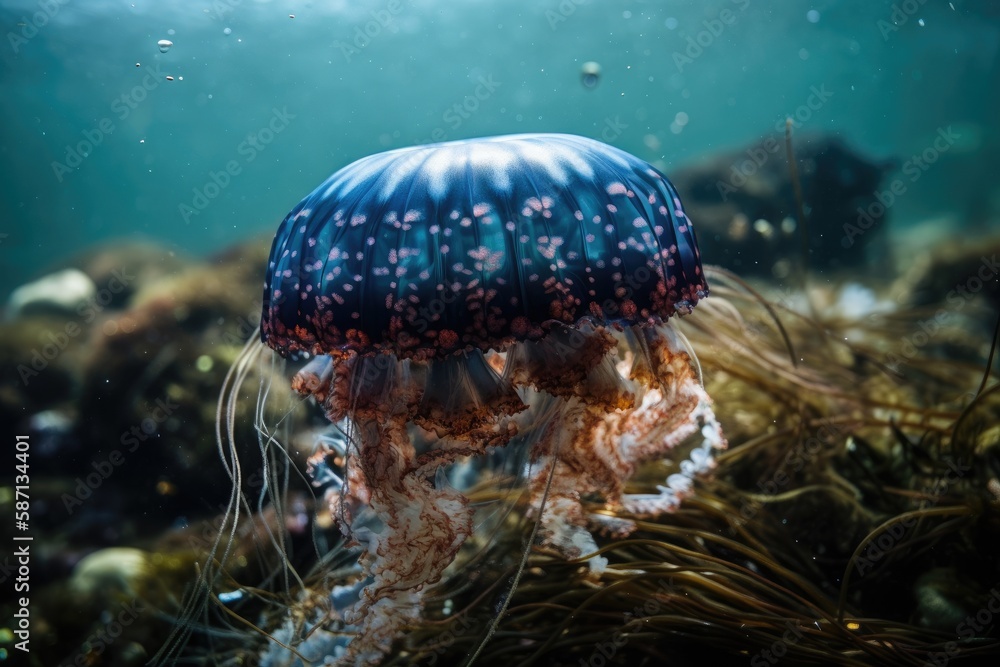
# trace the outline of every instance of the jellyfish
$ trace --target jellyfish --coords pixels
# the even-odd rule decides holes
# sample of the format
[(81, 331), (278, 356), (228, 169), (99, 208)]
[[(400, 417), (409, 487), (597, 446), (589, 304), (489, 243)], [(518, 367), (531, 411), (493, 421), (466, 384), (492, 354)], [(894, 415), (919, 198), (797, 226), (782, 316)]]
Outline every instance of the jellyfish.
[[(625, 536), (635, 528), (631, 521), (584, 510), (592, 497), (636, 517), (670, 512), (691, 490), (694, 476), (710, 469), (725, 440), (702, 385), (696, 357), (669, 318), (689, 312), (708, 292), (693, 228), (669, 179), (647, 163), (619, 149), (583, 137), (559, 134), (522, 134), (411, 147), (365, 157), (336, 172), (291, 210), (277, 230), (266, 271), (260, 339), (282, 356), (309, 358), (291, 380), (294, 391), (315, 401), (341, 436), (325, 438), (309, 462), (310, 475), (327, 483), (329, 507), (347, 541), (360, 546), (364, 586), (342, 619), (357, 630), (341, 663), (375, 665), (406, 626), (420, 617), (425, 590), (439, 580), (473, 530), (473, 509), (443, 468), (503, 451), (516, 439), (530, 442), (528, 486), (542, 544), (571, 559), (596, 553), (595, 531)], [(642, 463), (677, 455), (679, 444), (693, 440), (688, 456), (654, 493), (626, 494), (626, 484)], [(591, 571), (601, 573), (607, 561), (596, 555), (588, 560)], [(361, 511), (376, 519), (359, 521)]]

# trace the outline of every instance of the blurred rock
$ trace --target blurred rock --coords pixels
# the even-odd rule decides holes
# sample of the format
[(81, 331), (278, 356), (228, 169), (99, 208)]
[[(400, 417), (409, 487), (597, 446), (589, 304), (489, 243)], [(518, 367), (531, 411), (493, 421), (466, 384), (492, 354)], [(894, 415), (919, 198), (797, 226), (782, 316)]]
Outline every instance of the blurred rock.
[(70, 408), (83, 373), (90, 327), (74, 318), (26, 315), (12, 322), (0, 324), (0, 366), (3, 370), (0, 380), (0, 423), (22, 431), (29, 428), (28, 421), (34, 413), (53, 408)]
[[(782, 279), (791, 275), (803, 255), (795, 199), (783, 136), (772, 135), (744, 149), (710, 157), (698, 164), (670, 173), (689, 215), (696, 225), (703, 262), (724, 266), (744, 275), (758, 275)], [(795, 136), (794, 143), (808, 222), (809, 248), (808, 269), (814, 273), (860, 267), (887, 256), (886, 225), (887, 212), (874, 195), (891, 165), (870, 160), (850, 149), (834, 136)]]
[(986, 307), (1000, 310), (1000, 235), (970, 241), (961, 235), (951, 235), (948, 240), (927, 245), (922, 252), (911, 254), (903, 267), (905, 272), (894, 283), (894, 292), (900, 302), (912, 307), (920, 307), (943, 304), (949, 310), (958, 313), (965, 309), (966, 304), (982, 299)]
[(179, 255), (171, 248), (147, 242), (125, 242), (101, 246), (85, 252), (72, 261), (74, 265), (89, 276), (96, 286), (103, 301), (100, 305), (114, 309), (122, 308), (128, 304), (135, 293), (148, 286), (177, 274), (192, 265), (192, 261)]
[(6, 310), (6, 319), (12, 320), (23, 314), (72, 314), (94, 297), (97, 290), (92, 280), (84, 273), (78, 269), (70, 268), (47, 275), (33, 282), (20, 286), (11, 293)]
[[(73, 554), (51, 560), (44, 571), (61, 572), (83, 553), (128, 539), (156, 534), (179, 519), (215, 511), (229, 497), (230, 482), (219, 460), (215, 439), (216, 410), (222, 381), (246, 340), (258, 334), (263, 273), (271, 240), (263, 239), (239, 245), (202, 262), (179, 259), (167, 248), (141, 244), (122, 244), (91, 250), (71, 272), (95, 290), (82, 305), (56, 316), (25, 308), (14, 322), (0, 322), (0, 364), (6, 371), (0, 378), (0, 422), (32, 437), (33, 455), (49, 476), (46, 486), (36, 484), (33, 502), (46, 509), (35, 519), (55, 543), (74, 543)], [(238, 407), (251, 411), (238, 419), (241, 441), (257, 447), (253, 421), (254, 400), (249, 399)], [(246, 491), (257, 494), (264, 483), (260, 475), (248, 470)], [(292, 395), (287, 376), (273, 388), (276, 396)], [(251, 374), (254, 392), (258, 385), (257, 375)]]
[(97, 551), (83, 558), (77, 565), (69, 582), (70, 587), (76, 595), (83, 597), (99, 597), (124, 596), (136, 598), (141, 587), (138, 582), (145, 577), (152, 568), (148, 565), (149, 555), (140, 549), (118, 547)]
[[(114, 484), (104, 485), (87, 506), (118, 508), (120, 499), (127, 499), (124, 508), (135, 521), (154, 516), (157, 525), (145, 523), (142, 530), (162, 529), (180, 518), (213, 510), (228, 500), (230, 482), (219, 460), (215, 437), (216, 410), (224, 377), (247, 339), (257, 335), (263, 276), (270, 240), (246, 243), (201, 263), (191, 263), (177, 272), (140, 285), (132, 295), (127, 309), (107, 313), (96, 327), (78, 399), (81, 416), (76, 428), (82, 441), (90, 443), (89, 456), (97, 463), (119, 457)], [(239, 406), (251, 411), (238, 419), (242, 443), (256, 443), (252, 414), (254, 407), (252, 399)], [(249, 469), (244, 478), (257, 486), (248, 492), (257, 493), (264, 480)], [(286, 377), (274, 391), (290, 392)]]

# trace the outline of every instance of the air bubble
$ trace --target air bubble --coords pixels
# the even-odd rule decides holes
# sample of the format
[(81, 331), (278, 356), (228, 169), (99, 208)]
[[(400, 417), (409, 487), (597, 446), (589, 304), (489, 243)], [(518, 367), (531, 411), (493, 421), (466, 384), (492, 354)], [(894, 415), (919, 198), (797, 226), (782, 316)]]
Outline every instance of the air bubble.
[(581, 82), (584, 87), (590, 89), (595, 88), (599, 83), (601, 71), (601, 67), (599, 63), (592, 61), (588, 61), (583, 64), (581, 68)]

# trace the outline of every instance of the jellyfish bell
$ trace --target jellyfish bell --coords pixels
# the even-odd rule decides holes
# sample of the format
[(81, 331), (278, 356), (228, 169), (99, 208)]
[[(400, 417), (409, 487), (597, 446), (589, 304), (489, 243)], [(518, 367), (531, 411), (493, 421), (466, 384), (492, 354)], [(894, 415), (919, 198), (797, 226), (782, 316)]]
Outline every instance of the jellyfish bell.
[[(265, 278), (260, 340), (283, 357), (308, 357), (291, 379), (292, 388), (320, 408), (337, 436), (323, 438), (309, 461), (309, 473), (324, 486), (331, 514), (348, 542), (359, 545), (362, 577), (342, 618), (357, 631), (340, 658), (341, 664), (376, 665), (405, 627), (420, 618), (427, 587), (438, 581), (478, 525), (465, 492), (480, 476), (484, 461), (525, 452), (533, 464), (527, 485), (543, 543), (572, 559), (597, 551), (591, 528), (627, 535), (633, 524), (586, 513), (583, 497), (597, 495), (608, 505), (636, 515), (653, 515), (674, 509), (725, 442), (700, 381), (696, 358), (669, 318), (689, 312), (708, 292), (692, 227), (668, 178), (644, 161), (600, 142), (572, 135), (526, 133), (401, 149), (363, 158), (333, 174), (286, 215), (274, 239)], [(641, 463), (675, 455), (679, 444), (695, 440), (688, 457), (654, 494), (625, 494), (625, 485)], [(607, 561), (590, 557), (590, 569), (600, 573)]]
[(521, 340), (539, 340), (558, 323), (571, 326), (588, 317), (604, 323), (645, 324), (690, 310), (708, 292), (693, 231), (672, 184), (652, 166), (619, 149), (583, 137), (553, 134), (526, 134), (454, 142), (389, 151), (361, 159), (335, 173), (295, 207), (280, 226), (273, 243), (265, 281), (261, 340), (282, 354), (299, 351), (342, 357), (386, 353), (400, 358), (441, 359), (461, 350), (502, 350)]

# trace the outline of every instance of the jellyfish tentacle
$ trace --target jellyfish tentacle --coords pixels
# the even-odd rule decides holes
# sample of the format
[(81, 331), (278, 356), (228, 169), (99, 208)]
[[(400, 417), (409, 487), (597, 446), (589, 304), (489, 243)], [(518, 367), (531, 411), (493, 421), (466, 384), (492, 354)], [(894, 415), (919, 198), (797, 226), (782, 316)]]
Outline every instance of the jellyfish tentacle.
[(378, 480), (377, 484), (368, 483), (371, 491), (369, 506), (383, 523), (382, 530), (369, 534), (361, 565), (371, 581), (362, 591), (360, 601), (345, 614), (345, 621), (358, 626), (358, 634), (348, 646), (345, 663), (359, 666), (377, 664), (403, 628), (419, 619), (423, 607), (422, 594), (425, 586), (437, 581), (472, 530), (472, 514), (464, 497), (453, 489), (435, 487), (432, 479), (414, 473), (416, 457), (405, 426), (412, 415), (397, 412), (381, 424), (368, 424), (361, 430), (359, 456), (361, 470), (366, 480)]
[[(568, 557), (577, 558), (597, 550), (596, 541), (587, 529), (588, 519), (582, 508), (582, 496), (589, 494), (619, 497), (630, 469), (623, 476), (623, 469), (628, 467), (609, 439), (593, 436), (601, 430), (609, 412), (633, 405), (636, 392), (632, 384), (615, 371), (612, 352), (617, 346), (617, 339), (603, 327), (587, 323), (580, 328), (556, 327), (542, 341), (521, 343), (508, 354), (509, 373), (519, 385), (529, 385), (554, 396), (562, 402), (560, 411), (547, 425), (544, 432), (535, 442), (532, 457), (541, 463), (531, 483), (532, 506), (537, 507), (544, 493), (551, 461), (555, 467), (545, 507), (541, 511), (541, 536), (543, 544), (553, 547)], [(592, 571), (602, 571), (607, 561), (600, 557), (589, 560)]]
[(702, 441), (680, 465), (681, 472), (670, 476), (659, 488), (660, 494), (627, 494), (621, 500), (625, 509), (634, 514), (652, 516), (673, 510), (683, 498), (691, 493), (693, 477), (712, 469), (715, 465), (714, 452), (726, 448), (726, 441), (712, 407), (712, 401), (700, 383), (697, 361), (678, 335), (667, 322), (657, 326), (643, 329), (641, 333), (648, 345), (649, 357), (656, 382), (639, 407), (628, 415), (620, 427), (619, 446), (630, 465), (634, 466), (669, 455), (675, 448), (690, 437), (700, 434)]
[[(328, 456), (341, 457), (344, 474), (337, 493), (328, 493), (330, 509), (346, 538), (365, 547), (359, 563), (368, 581), (360, 593), (359, 600), (342, 614), (345, 622), (356, 627), (357, 635), (348, 645), (341, 663), (358, 666), (378, 664), (403, 629), (421, 617), (424, 588), (438, 581), (473, 530), (473, 512), (461, 492), (434, 479), (441, 466), (465, 456), (483, 454), (488, 446), (504, 446), (518, 431), (511, 418), (526, 408), (510, 384), (484, 362), (480, 351), (470, 355), (474, 361), (460, 365), (453, 360), (414, 362), (387, 355), (361, 356), (353, 354), (310, 361), (295, 377), (293, 384), (300, 393), (317, 397), (331, 422), (345, 424), (346, 443), (337, 448), (325, 442), (309, 462), (316, 475), (334, 476), (327, 463)], [(369, 507), (379, 527), (353, 527), (354, 513), (360, 506)], [(443, 378), (452, 377), (451, 392), (429, 393)], [(426, 429), (427, 439), (413, 438), (412, 424)]]
[[(591, 533), (587, 530), (588, 518), (582, 508), (582, 495), (606, 492), (609, 487), (620, 486), (621, 482), (613, 470), (620, 463), (615, 452), (590, 436), (601, 416), (597, 410), (575, 397), (566, 402), (555, 419), (550, 421), (544, 434), (538, 441), (533, 456), (539, 463), (531, 482), (532, 508), (539, 507), (548, 485), (548, 495), (541, 514), (540, 536), (543, 544), (553, 547), (568, 558), (577, 558), (595, 552), (597, 545)], [(589, 560), (592, 571), (601, 571), (607, 563), (606, 559), (598, 557)], [(554, 470), (549, 481), (549, 469), (553, 464)]]
[[(589, 326), (573, 332), (558, 329), (541, 341), (521, 344), (509, 354), (510, 374), (522, 385), (530, 384), (563, 400), (559, 414), (535, 443), (533, 458), (540, 461), (554, 461), (555, 473), (541, 517), (543, 543), (574, 559), (598, 550), (589, 526), (615, 537), (625, 537), (636, 528), (632, 520), (585, 513), (581, 501), (589, 494), (601, 496), (609, 508), (620, 508), (634, 514), (650, 516), (673, 510), (691, 490), (694, 476), (712, 469), (714, 451), (726, 445), (710, 399), (700, 383), (697, 362), (672, 328), (666, 323), (655, 325), (637, 325), (615, 337), (605, 328)], [(680, 466), (682, 472), (670, 476), (657, 494), (624, 494), (625, 484), (641, 464), (670, 455), (680, 445), (699, 432), (704, 440)], [(533, 501), (537, 502), (545, 485), (542, 474), (536, 473), (531, 486)], [(590, 559), (591, 571), (600, 572), (607, 564), (601, 557)], [(618, 370), (628, 358), (633, 364), (626, 379)], [(575, 344), (566, 345), (575, 336)], [(538, 362), (547, 356), (547, 364)]]
[(418, 458), (417, 465), (422, 474), (431, 474), (435, 469), (464, 457), (482, 455), (489, 448), (506, 446), (518, 432), (517, 421), (513, 417), (527, 409), (511, 382), (497, 373), (480, 350), (471, 350), (442, 360), (427, 361), (428, 370), (424, 393), (414, 419), (414, 423), (437, 437)]
[[(674, 506), (697, 472), (710, 468), (712, 449), (725, 445), (710, 403), (692, 370), (694, 357), (657, 325), (690, 310), (708, 293), (693, 228), (669, 180), (648, 163), (613, 147), (572, 135), (516, 135), (401, 149), (363, 158), (333, 174), (285, 216), (272, 245), (262, 303), (261, 340), (281, 354), (319, 353), (292, 379), (295, 390), (314, 397), (344, 438), (343, 446), (324, 446), (308, 461), (346, 538), (368, 548), (360, 560), (365, 581), (350, 617), (359, 632), (342, 661), (359, 665), (377, 663), (409, 620), (420, 614), (424, 587), (438, 580), (471, 530), (471, 511), (441, 468), (452, 463), (468, 464), (517, 439), (528, 445), (537, 469), (528, 485), (541, 515), (536, 531), (565, 556), (582, 557), (598, 548), (588, 524), (617, 536), (635, 528), (627, 519), (586, 516), (583, 503), (600, 496), (611, 509), (657, 512)], [(655, 495), (625, 495), (625, 485), (640, 464), (665, 455), (700, 430), (705, 441)], [(601, 570), (604, 558), (592, 558), (591, 568)]]

